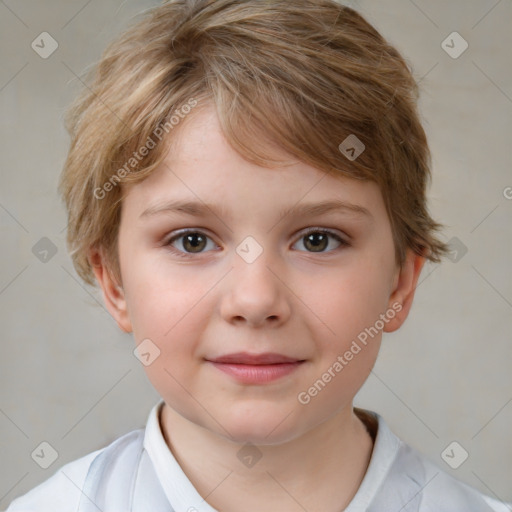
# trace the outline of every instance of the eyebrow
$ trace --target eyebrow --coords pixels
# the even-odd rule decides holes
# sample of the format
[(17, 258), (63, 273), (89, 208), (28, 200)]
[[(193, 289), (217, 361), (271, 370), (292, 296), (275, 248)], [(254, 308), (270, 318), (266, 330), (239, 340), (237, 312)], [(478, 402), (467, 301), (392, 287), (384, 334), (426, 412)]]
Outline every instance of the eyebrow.
[[(197, 217), (205, 217), (213, 213), (222, 217), (226, 217), (228, 213), (224, 206), (194, 201), (180, 200), (170, 200), (150, 206), (140, 215), (140, 218), (152, 217), (158, 214), (167, 213), (182, 213)], [(336, 199), (315, 203), (304, 203), (283, 209), (279, 212), (280, 218), (290, 215), (297, 216), (316, 216), (333, 211), (340, 211), (354, 214), (358, 216), (365, 217), (371, 220), (373, 217), (369, 210), (362, 206)]]

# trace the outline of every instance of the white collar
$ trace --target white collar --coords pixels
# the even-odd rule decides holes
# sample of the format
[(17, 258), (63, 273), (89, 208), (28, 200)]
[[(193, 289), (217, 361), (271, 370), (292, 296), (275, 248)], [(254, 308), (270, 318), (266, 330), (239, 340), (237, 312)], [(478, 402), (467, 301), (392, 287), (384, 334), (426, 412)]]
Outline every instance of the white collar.
[(371, 505), (380, 488), (383, 486), (398, 453), (398, 450), (402, 442), (389, 428), (382, 416), (373, 411), (362, 409), (367, 413), (373, 416), (377, 421), (378, 425), (372, 453), (368, 467), (358, 490), (353, 498), (344, 512), (365, 512)]
[(178, 511), (184, 511), (197, 509), (198, 512), (218, 512), (203, 499), (185, 474), (167, 445), (162, 432), (159, 421), (160, 409), (166, 403), (162, 400), (154, 406), (149, 415), (146, 428), (143, 444), (154, 466), (156, 474), (171, 506)]
[[(203, 499), (185, 474), (167, 445), (162, 432), (159, 421), (160, 411), (164, 404), (163, 399), (154, 406), (149, 415), (145, 431), (144, 446), (150, 457), (161, 485), (172, 507), (176, 510), (193, 510), (193, 506), (199, 512), (218, 512)], [(402, 442), (389, 428), (382, 417), (376, 412), (364, 410), (376, 418), (378, 422), (378, 428), (369, 465), (357, 493), (351, 501), (345, 512), (364, 512), (369, 506), (384, 482), (397, 454), (399, 447)]]

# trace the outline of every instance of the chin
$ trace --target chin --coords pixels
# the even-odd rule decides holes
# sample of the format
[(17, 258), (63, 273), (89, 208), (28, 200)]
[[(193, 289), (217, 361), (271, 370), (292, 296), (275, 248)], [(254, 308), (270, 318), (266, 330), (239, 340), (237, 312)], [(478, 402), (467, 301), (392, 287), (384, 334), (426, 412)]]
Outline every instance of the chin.
[(225, 416), (219, 421), (229, 433), (221, 428), (218, 433), (232, 442), (239, 444), (244, 444), (249, 443), (257, 445), (276, 445), (285, 443), (292, 440), (300, 435), (300, 432), (293, 414), (287, 417), (287, 413), (283, 415), (282, 410), (278, 412), (269, 408), (267, 403), (267, 411), (262, 411), (257, 408), (249, 414), (247, 412), (237, 417), (232, 417)]

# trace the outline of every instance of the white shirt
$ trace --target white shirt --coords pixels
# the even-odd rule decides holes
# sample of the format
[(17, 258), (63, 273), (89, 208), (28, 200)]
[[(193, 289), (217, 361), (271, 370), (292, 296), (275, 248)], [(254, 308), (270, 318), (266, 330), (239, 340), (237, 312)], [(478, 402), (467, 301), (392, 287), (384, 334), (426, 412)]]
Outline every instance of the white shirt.
[[(11, 503), (6, 512), (218, 512), (203, 499), (183, 471), (165, 442), (159, 421), (160, 409), (164, 404), (163, 399), (151, 409), (145, 429), (135, 430), (117, 439), (109, 445), (65, 465), (45, 481)], [(379, 421), (371, 459), (366, 473), (356, 494), (344, 512), (490, 512), (510, 512), (512, 505), (493, 499), (451, 476), (432, 463), (416, 450), (403, 442), (390, 430), (382, 417), (373, 411), (363, 410)]]

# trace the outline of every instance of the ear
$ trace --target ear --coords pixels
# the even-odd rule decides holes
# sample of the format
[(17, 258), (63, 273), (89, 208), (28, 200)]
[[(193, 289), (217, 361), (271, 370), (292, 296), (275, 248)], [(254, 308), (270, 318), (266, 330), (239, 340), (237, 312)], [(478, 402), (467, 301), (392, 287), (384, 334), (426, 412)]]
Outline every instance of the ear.
[(133, 331), (127, 308), (127, 304), (122, 287), (116, 281), (112, 275), (107, 264), (107, 260), (104, 256), (102, 249), (91, 248), (88, 257), (97, 281), (101, 288), (105, 305), (112, 316), (116, 321), (121, 330), (128, 333)]
[(393, 289), (388, 302), (388, 308), (396, 312), (396, 316), (387, 322), (383, 330), (386, 332), (392, 332), (400, 328), (405, 321), (407, 317), (413, 301), (415, 291), (420, 274), (426, 259), (424, 256), (419, 255), (412, 250), (408, 248), (405, 261), (402, 267), (397, 269), (394, 280)]

